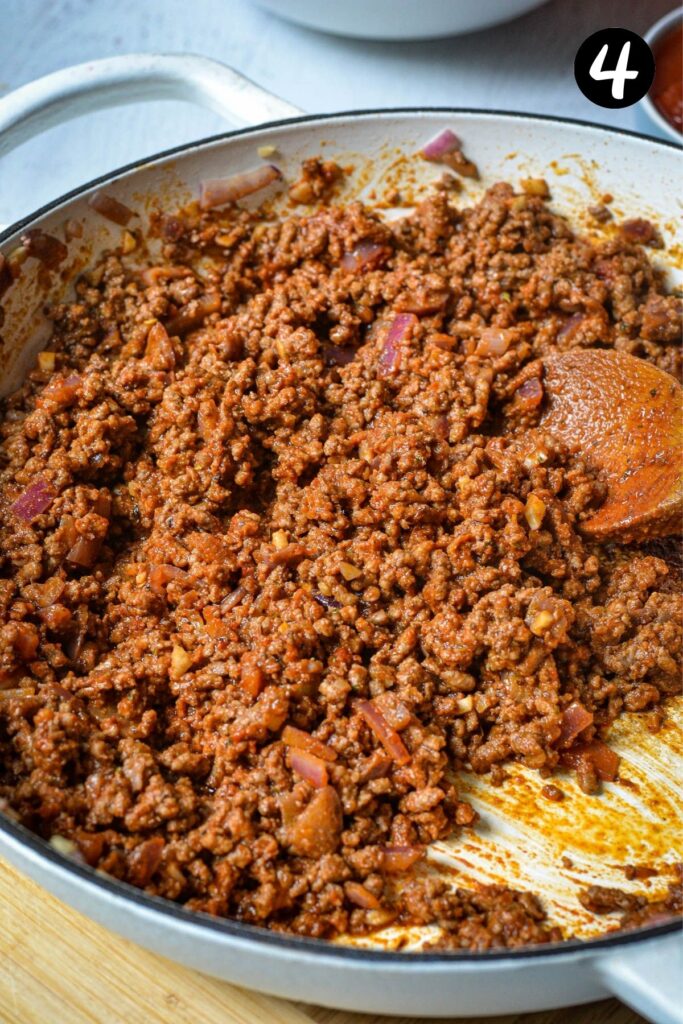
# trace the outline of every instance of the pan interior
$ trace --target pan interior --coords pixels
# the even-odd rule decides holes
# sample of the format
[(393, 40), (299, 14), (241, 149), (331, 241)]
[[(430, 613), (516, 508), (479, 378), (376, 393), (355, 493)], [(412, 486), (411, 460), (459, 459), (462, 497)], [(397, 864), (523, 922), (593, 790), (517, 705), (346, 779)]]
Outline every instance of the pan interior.
[[(469, 887), (474, 883), (501, 883), (542, 894), (551, 922), (561, 926), (566, 936), (587, 939), (604, 933), (611, 923), (586, 911), (577, 898), (581, 889), (595, 883), (662, 897), (672, 876), (668, 867), (681, 859), (682, 811), (679, 782), (683, 768), (683, 703), (671, 701), (666, 722), (658, 733), (649, 732), (645, 718), (629, 714), (615, 723), (609, 741), (621, 756), (620, 781), (604, 785), (601, 795), (587, 797), (568, 774), (548, 780), (518, 764), (508, 766), (505, 784), (494, 788), (486, 778), (462, 773), (458, 778), (459, 792), (477, 808), (481, 817), (474, 830), (460, 831), (456, 839), (433, 844), (429, 852), (429, 865), (447, 877), (453, 886)], [(481, 182), (465, 182), (462, 204), (471, 202), (495, 181), (546, 175), (556, 208), (586, 230), (585, 207), (608, 190), (616, 194), (615, 211), (620, 216), (654, 216), (668, 245), (659, 263), (676, 277), (682, 254), (675, 244), (677, 225), (662, 214), (669, 207), (664, 170), (659, 185), (648, 186), (649, 202), (626, 189), (622, 194), (599, 159), (604, 153), (596, 143), (591, 154), (577, 154), (578, 141), (569, 138), (552, 143), (548, 127), (545, 149), (533, 129), (509, 118), (510, 142), (500, 143), (491, 131), (458, 123), (457, 111), (385, 120), (382, 143), (377, 145), (377, 124), (347, 118), (347, 125), (324, 121), (243, 134), (189, 151), (184, 157), (164, 159), (111, 179), (106, 191), (138, 210), (143, 220), (156, 205), (170, 210), (196, 196), (199, 177), (231, 172), (257, 162), (256, 150), (265, 141), (278, 142), (278, 163), (289, 178), (302, 158), (317, 152), (354, 168), (343, 200), (362, 198), (378, 205), (388, 218), (407, 211), (405, 206), (395, 211), (383, 197), (401, 187), (404, 199), (418, 201), (440, 172), (413, 157), (420, 145), (442, 127), (453, 123), (465, 140), (466, 152), (484, 169)], [(26, 260), (10, 294), (3, 297), (5, 319), (0, 346), (0, 396), (17, 386), (49, 329), (43, 313), (45, 304), (62, 298), (81, 270), (108, 248), (121, 244), (121, 230), (97, 217), (87, 203), (90, 189), (56, 206), (39, 220), (44, 230), (62, 236), (66, 220), (81, 223), (83, 230), (69, 245), (69, 260), (58, 275), (38, 276), (35, 260)], [(349, 944), (375, 949), (419, 948), (439, 935), (435, 929), (389, 929), (367, 939), (344, 939)], [(652, 878), (629, 881), (623, 868), (628, 865), (646, 865), (659, 869)], [(561, 802), (551, 801), (540, 792), (550, 780), (566, 794)], [(19, 231), (1, 246), (5, 255), (11, 255), (21, 243)], [(674, 158), (662, 147), (668, 165)]]
[[(621, 717), (611, 729), (610, 744), (621, 756), (618, 782), (604, 783), (601, 794), (585, 795), (570, 774), (560, 773), (545, 781), (539, 773), (516, 763), (506, 767), (507, 777), (502, 786), (493, 787), (486, 777), (464, 772), (458, 776), (459, 791), (474, 805), (481, 817), (476, 826), (453, 839), (434, 843), (429, 849), (428, 863), (455, 887), (498, 883), (541, 894), (551, 922), (560, 925), (567, 938), (591, 939), (618, 925), (610, 916), (592, 914), (578, 901), (580, 891), (593, 884), (645, 895), (650, 901), (664, 896), (682, 856), (683, 816), (680, 781), (683, 776), (683, 700), (675, 699), (667, 707), (667, 719), (658, 733), (649, 732), (644, 717), (631, 714)], [(390, 949), (403, 948), (418, 949), (439, 938), (438, 928), (388, 928), (369, 939), (348, 939), (355, 946)], [(626, 866), (651, 866), (659, 872), (650, 879), (628, 880)], [(550, 801), (541, 791), (549, 780), (566, 794), (561, 802)]]

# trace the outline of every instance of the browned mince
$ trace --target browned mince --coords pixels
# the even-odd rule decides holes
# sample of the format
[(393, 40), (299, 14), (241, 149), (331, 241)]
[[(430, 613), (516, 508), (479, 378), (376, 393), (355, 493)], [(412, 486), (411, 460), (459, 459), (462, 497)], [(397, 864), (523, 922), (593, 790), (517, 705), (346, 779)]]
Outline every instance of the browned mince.
[(624, 892), (618, 888), (596, 886), (590, 886), (579, 894), (580, 903), (590, 912), (596, 914), (608, 914), (617, 912), (619, 927), (626, 930), (665, 922), (683, 914), (683, 885), (680, 877), (675, 881), (670, 883), (667, 892), (662, 898), (649, 900), (642, 895)]
[[(511, 759), (551, 775), (577, 704), (594, 720), (567, 744), (583, 788), (594, 791), (604, 776), (606, 727), (625, 710), (653, 712), (680, 687), (680, 601), (665, 559), (645, 548), (595, 544), (579, 528), (604, 497), (600, 481), (536, 426), (543, 394), (541, 359), (552, 350), (599, 345), (633, 353), (679, 374), (680, 310), (636, 237), (624, 231), (597, 243), (577, 235), (543, 198), (496, 184), (476, 207), (461, 207), (454, 191), (439, 188), (410, 215), (390, 225), (362, 204), (338, 205), (323, 196), (333, 175), (302, 178), (323, 204), (281, 217), (232, 207), (202, 215), (191, 209), (154, 220), (163, 251), (153, 262), (132, 238), (78, 281), (76, 302), (52, 309), (54, 368), (35, 369), (2, 407), (0, 463), (0, 797), (12, 814), (44, 837), (64, 836), (88, 864), (193, 909), (317, 937), (367, 931), (390, 921), (443, 924), (446, 945), (478, 949), (558, 940), (538, 897), (499, 886), (453, 891), (418, 861), (426, 844), (475, 824), (475, 811), (458, 797), (457, 772), (467, 766), (500, 782)], [(37, 488), (47, 507), (27, 522), (10, 506)]]

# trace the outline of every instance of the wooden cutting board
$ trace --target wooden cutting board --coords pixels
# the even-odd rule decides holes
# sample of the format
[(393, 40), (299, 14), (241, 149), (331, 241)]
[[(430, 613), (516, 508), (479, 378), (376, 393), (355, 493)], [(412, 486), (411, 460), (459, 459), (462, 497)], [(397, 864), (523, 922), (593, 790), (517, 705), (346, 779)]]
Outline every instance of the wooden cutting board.
[[(112, 934), (61, 903), (0, 860), (0, 1024), (423, 1024), (419, 1021), (334, 1011), (255, 994), (178, 966)], [(642, 1018), (612, 999), (581, 1008), (508, 1017), (488, 1018), (488, 1024), (645, 1024)]]

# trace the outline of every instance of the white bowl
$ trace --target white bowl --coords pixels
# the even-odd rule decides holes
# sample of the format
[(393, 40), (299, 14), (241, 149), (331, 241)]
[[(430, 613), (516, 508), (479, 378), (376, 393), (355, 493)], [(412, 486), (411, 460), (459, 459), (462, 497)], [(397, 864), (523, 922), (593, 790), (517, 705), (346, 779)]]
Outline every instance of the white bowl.
[[(640, 127), (645, 131), (656, 136), (683, 144), (683, 135), (659, 112), (648, 92), (639, 103), (639, 115)], [(683, 9), (679, 6), (658, 20), (649, 30), (644, 37), (656, 57), (657, 46), (664, 38), (683, 18)]]
[(465, 33), (509, 20), (545, 2), (545, 0), (370, 0), (255, 0), (259, 5), (286, 19), (321, 31), (359, 38), (383, 40), (429, 39)]

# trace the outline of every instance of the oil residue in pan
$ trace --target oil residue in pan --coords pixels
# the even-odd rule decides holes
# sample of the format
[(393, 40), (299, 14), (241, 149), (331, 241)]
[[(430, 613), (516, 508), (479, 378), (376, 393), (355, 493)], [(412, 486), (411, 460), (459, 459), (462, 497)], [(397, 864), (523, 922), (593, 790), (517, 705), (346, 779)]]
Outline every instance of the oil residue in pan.
[[(650, 901), (665, 895), (674, 864), (683, 858), (683, 808), (680, 781), (683, 776), (683, 700), (669, 702), (666, 719), (658, 733), (649, 732), (646, 716), (625, 715), (610, 729), (609, 744), (620, 754), (619, 782), (603, 784), (602, 792), (591, 796), (582, 792), (571, 775), (560, 773), (548, 779), (520, 765), (507, 766), (507, 780), (500, 786), (492, 786), (488, 777), (462, 773), (458, 778), (459, 792), (475, 806), (481, 817), (474, 829), (460, 831), (453, 839), (434, 843), (429, 849), (429, 862), (456, 886), (471, 887), (480, 884), (501, 883), (540, 894), (552, 923), (560, 926), (566, 936), (587, 939), (603, 934), (617, 924), (610, 916), (594, 916), (579, 903), (578, 894), (589, 885), (611, 886), (645, 895)], [(439, 936), (437, 929), (391, 927), (369, 938), (345, 940), (364, 947), (415, 949)], [(658, 873), (647, 879), (629, 880), (625, 871), (628, 865), (653, 867)], [(541, 792), (549, 782), (561, 789), (565, 798), (556, 803)]]

